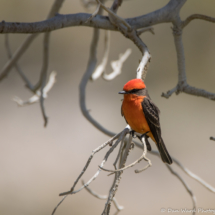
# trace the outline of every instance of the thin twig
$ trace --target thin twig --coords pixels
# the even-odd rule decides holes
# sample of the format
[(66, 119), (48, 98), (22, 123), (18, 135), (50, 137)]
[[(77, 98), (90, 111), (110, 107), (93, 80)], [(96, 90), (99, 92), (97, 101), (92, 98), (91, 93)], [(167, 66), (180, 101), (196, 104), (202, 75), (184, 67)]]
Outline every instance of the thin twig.
[(143, 159), (147, 161), (148, 163), (148, 164), (144, 169), (140, 170), (135, 170), (135, 173), (137, 173), (141, 172), (146, 169), (152, 165), (150, 160), (147, 157), (146, 159), (147, 150), (145, 141), (145, 137), (143, 137), (142, 140), (143, 145), (144, 145), (143, 149), (143, 153), (140, 158), (135, 161), (132, 163), (128, 165), (123, 168), (115, 170), (109, 170), (99, 166), (99, 168), (100, 168), (105, 171), (114, 173), (122, 171), (134, 166), (135, 165), (143, 160)]
[[(90, 186), (84, 188), (92, 195), (97, 198), (103, 200), (105, 200), (109, 197), (106, 195), (100, 195), (91, 189), (88, 187)], [(119, 205), (116, 199), (117, 198), (113, 198), (113, 202), (117, 210), (120, 211), (124, 209), (124, 207)], [(82, 185), (86, 184), (85, 183), (82, 179)]]
[(120, 54), (119, 59), (115, 61), (113, 61), (111, 62), (111, 66), (113, 70), (110, 74), (106, 74), (106, 73), (103, 74), (103, 78), (108, 81), (112, 80), (116, 77), (121, 74), (121, 72), (123, 64), (127, 59), (131, 53), (131, 49), (127, 49), (124, 54)]
[(152, 166), (151, 160), (146, 157), (147, 152), (146, 141), (146, 135), (145, 135), (141, 138), (141, 142), (143, 143), (143, 159), (148, 162), (148, 165), (143, 168), (139, 170), (138, 171), (136, 168), (135, 173), (139, 173), (143, 171)]
[[(123, 172), (124, 171), (119, 171), (121, 172), (116, 172), (115, 175), (113, 183), (111, 189), (110, 188), (108, 199), (105, 205), (105, 207), (103, 211), (102, 215), (109, 215), (110, 211), (111, 203), (117, 191), (119, 183), (120, 183), (121, 176)], [(122, 159), (120, 163), (120, 168), (122, 168), (124, 167), (131, 148), (132, 135), (130, 134), (125, 150), (125, 152), (123, 154)]]
[(6, 76), (7, 78), (7, 76), (11, 69), (14, 65), (20, 58), (24, 53), (32, 42), (39, 34), (32, 34), (34, 35), (29, 35), (16, 51), (14, 53), (11, 58), (7, 62), (2, 69), (0, 75), (0, 81), (2, 81)]
[(67, 197), (69, 195), (65, 195), (58, 204), (57, 204), (52, 213), (52, 215), (54, 215), (56, 211), (61, 204)]
[(178, 178), (186, 189), (189, 194), (191, 197), (193, 205), (193, 213), (191, 214), (195, 215), (196, 213), (196, 198), (192, 191), (183, 178), (175, 171), (174, 171), (172, 167), (166, 164), (166, 166), (170, 171), (170, 172)]
[[(72, 190), (74, 190), (74, 186), (78, 183), (77, 182), (83, 174), (85, 171), (86, 170), (85, 167), (87, 168), (89, 164), (89, 163), (91, 160), (89, 162), (89, 158), (88, 161), (84, 168), (84, 169), (78, 178), (75, 182), (73, 186), (70, 191), (64, 192), (58, 195), (60, 195), (61, 196), (69, 194), (74, 194), (80, 192), (84, 187), (88, 186), (91, 182), (97, 178), (101, 170), (100, 167), (98, 170), (92, 178), (83, 186), (79, 189), (75, 191)], [(99, 165), (102, 167), (103, 167), (107, 160), (109, 156), (117, 146), (122, 139), (129, 131), (128, 127), (127, 129), (126, 127), (120, 134), (119, 138), (118, 139), (112, 146), (108, 151), (105, 156), (101, 164)]]
[(177, 91), (177, 87), (175, 87), (171, 90), (167, 91), (167, 93), (162, 93), (161, 96), (167, 98), (169, 98), (173, 93)]
[(110, 47), (110, 31), (105, 31), (105, 49), (103, 58), (101, 63), (97, 66), (95, 70), (91, 76), (91, 80), (95, 81), (95, 80), (99, 78), (104, 71), (105, 71), (108, 60), (108, 58)]
[(91, 21), (98, 13), (100, 8), (100, 5), (98, 4), (96, 9), (94, 13), (86, 20), (86, 23)]
[(126, 22), (126, 20), (118, 16), (118, 15), (108, 8), (98, 0), (96, 0), (98, 4), (100, 4), (101, 7), (112, 16), (119, 22), (123, 24), (125, 26), (126, 26), (128, 31), (131, 31), (132, 29), (130, 25)]
[(44, 36), (43, 47), (43, 64), (40, 77), (40, 80), (36, 86), (35, 85), (35, 90), (39, 89), (41, 85), (41, 89), (40, 104), (42, 113), (44, 121), (44, 126), (45, 128), (48, 122), (48, 118), (45, 112), (44, 102), (44, 98), (43, 94), (44, 88), (46, 84), (47, 74), (48, 68), (49, 50), (49, 43), (50, 33), (46, 33)]
[[(33, 90), (33, 86), (26, 76), (25, 75), (17, 63), (15, 63), (14, 66), (21, 77), (25, 83), (27, 88), (31, 90), (32, 92)], [(5, 34), (5, 44), (9, 60), (10, 59), (12, 58), (12, 53), (10, 48), (9, 39), (9, 35), (7, 34)]]
[(194, 14), (186, 18), (186, 20), (182, 22), (182, 26), (183, 28), (187, 26), (192, 20), (196, 19), (200, 19), (206, 21), (207, 21), (215, 23), (215, 18), (200, 14)]
[(112, 145), (114, 140), (118, 138), (121, 134), (122, 132), (116, 135), (106, 142), (104, 143), (100, 146), (94, 150), (92, 152), (88, 160), (81, 173), (76, 180), (73, 185), (71, 189), (71, 191), (73, 191), (76, 185), (80, 179), (87, 169), (90, 163), (93, 158), (94, 155), (98, 152), (104, 148), (108, 145)]
[(116, 171), (117, 167), (116, 166), (121, 154), (124, 144), (125, 136), (124, 136), (121, 142), (119, 151), (118, 152), (115, 162), (114, 161), (113, 165)]
[(79, 86), (79, 100), (80, 106), (82, 113), (86, 118), (89, 122), (102, 132), (106, 134), (106, 135), (113, 136), (116, 134), (108, 130), (98, 123), (90, 114), (87, 107), (86, 106), (86, 88), (88, 81), (92, 75), (95, 69), (97, 60), (96, 55), (97, 48), (99, 37), (99, 29), (96, 29), (95, 27), (93, 37), (91, 44), (90, 51), (90, 56), (88, 61), (88, 65), (86, 71), (83, 76), (81, 82)]
[[(14, 65), (24, 53), (32, 42), (39, 34), (41, 32), (35, 32), (36, 34), (29, 35), (25, 40), (15, 52), (12, 56), (10, 60), (5, 64), (1, 71), (0, 76), (0, 81), (4, 79), (8, 74), (11, 69)], [(65, 0), (55, 0), (55, 1), (53, 4), (48, 16), (47, 17), (48, 19), (54, 16), (60, 9), (64, 1)], [(12, 26), (19, 25), (22, 23), (16, 23), (16, 24)], [(30, 28), (32, 29), (32, 24)], [(5, 22), (3, 22), (4, 24), (5, 26)]]
[[(20, 106), (30, 105), (36, 102), (38, 102), (41, 96), (41, 91), (37, 90), (35, 94), (26, 101), (24, 101), (18, 97), (16, 96), (12, 99)], [(43, 95), (44, 99), (48, 97), (48, 93), (52, 88), (54, 84), (56, 81), (56, 77), (57, 73), (54, 71), (53, 70), (49, 76), (49, 79), (45, 87), (44, 86)]]
[[(201, 178), (192, 172), (187, 168), (182, 165), (176, 158), (172, 157), (173, 162), (184, 172), (190, 177), (197, 181), (198, 182), (207, 189), (212, 192), (215, 193), (215, 188), (206, 182)], [(149, 154), (157, 155), (155, 156), (160, 156), (158, 151), (153, 150), (149, 152), (151, 153)], [(135, 143), (138, 147), (141, 146), (139, 145)]]
[(213, 100), (215, 100), (215, 93), (212, 93), (207, 91), (203, 89), (196, 88), (192, 86), (191, 86), (187, 83), (186, 70), (185, 61), (185, 57), (183, 45), (182, 36), (183, 30), (181, 26), (181, 22), (177, 23), (176, 23), (172, 29), (173, 29), (173, 33), (176, 51), (177, 55), (178, 69), (178, 83), (176, 87), (169, 91), (165, 94), (163, 92), (162, 96), (166, 98), (168, 98), (173, 94), (171, 93), (176, 92), (176, 94), (180, 94), (178, 93), (183, 92), (192, 95), (199, 96)]
[(139, 36), (143, 33), (148, 32), (152, 33), (154, 35), (155, 34), (154, 29), (153, 27), (149, 26), (150, 27), (146, 27), (141, 29), (137, 31), (137, 35)]

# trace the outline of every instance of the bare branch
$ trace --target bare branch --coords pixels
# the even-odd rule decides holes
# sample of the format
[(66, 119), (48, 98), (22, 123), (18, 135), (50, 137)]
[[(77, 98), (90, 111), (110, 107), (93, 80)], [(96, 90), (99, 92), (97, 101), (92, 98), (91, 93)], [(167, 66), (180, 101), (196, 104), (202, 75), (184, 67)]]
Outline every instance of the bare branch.
[(114, 0), (112, 6), (111, 7), (111, 11), (114, 11), (112, 12), (117, 13), (118, 8), (120, 7), (123, 1), (124, 0)]
[(83, 77), (79, 86), (79, 99), (81, 110), (83, 114), (90, 123), (91, 123), (98, 129), (104, 133), (110, 136), (114, 136), (115, 134), (112, 132), (108, 130), (101, 125), (90, 115), (86, 106), (86, 86), (88, 82), (88, 81), (92, 75), (92, 74), (95, 69), (97, 60), (96, 57), (96, 53), (98, 42), (99, 35), (99, 31), (98, 29), (94, 29), (94, 35), (91, 44), (90, 51), (90, 55), (88, 63), (87, 69)]
[[(85, 23), (87, 19), (91, 16), (91, 14), (83, 13), (79, 13), (77, 14), (72, 14), (62, 15), (58, 14), (54, 17), (44, 21), (38, 22), (28, 23), (6, 22), (4, 21), (0, 22), (0, 33), (38, 33), (47, 32), (67, 27), (78, 26), (86, 26), (99, 28), (109, 30), (117, 30), (117, 27), (111, 24), (107, 16), (100, 16), (98, 15), (91, 20), (91, 22)], [(182, 7), (186, 0), (170, 0), (168, 4), (162, 8), (147, 14), (140, 16), (126, 19), (126, 21), (133, 29), (137, 29), (155, 25), (160, 23), (164, 23), (171, 22), (177, 11)]]
[[(78, 178), (75, 182), (73, 186), (70, 191), (64, 192), (59, 195), (61, 196), (70, 194), (74, 194), (80, 192), (84, 187), (89, 186), (90, 183), (97, 178), (101, 170), (100, 167), (98, 170), (92, 178), (83, 186), (79, 189), (75, 191), (74, 192), (74, 188), (80, 178), (86, 170), (86, 169), (88, 166), (92, 158), (90, 157), (88, 160), (87, 164), (85, 165), (84, 169)], [(120, 134), (119, 138), (118, 139), (112, 146), (108, 151), (105, 156), (101, 164), (99, 165), (102, 167), (103, 167), (107, 160), (109, 156), (118, 145), (119, 143), (129, 131), (128, 127), (127, 129), (126, 127)]]
[[(33, 96), (26, 101), (21, 100), (19, 97), (14, 97), (13, 99), (19, 106), (23, 106), (32, 104), (39, 101), (39, 100), (41, 96), (41, 92), (38, 90)], [(56, 74), (58, 74), (54, 71), (52, 71), (49, 77), (49, 79), (45, 87), (44, 88), (43, 93), (43, 97), (46, 98), (48, 97), (48, 93), (51, 89), (56, 81)]]
[(186, 18), (187, 19), (183, 21), (182, 24), (182, 28), (186, 27), (190, 22), (196, 19), (200, 19), (206, 21), (212, 22), (215, 23), (215, 18), (204, 15), (198, 14), (194, 14), (190, 16)]
[[(23, 43), (15, 52), (12, 56), (11, 58), (5, 65), (1, 71), (0, 76), (0, 81), (4, 79), (6, 77), (10, 70), (19, 59), (24, 53), (27, 49), (31, 43), (39, 34), (34, 34), (28, 36)], [(51, 9), (47, 18), (53, 17), (60, 9), (64, 1), (65, 0), (55, 0), (54, 4), (53, 4)], [(3, 33), (3, 30), (5, 26), (6, 25), (5, 21), (2, 21), (0, 24), (0, 32)], [(33, 29), (34, 27), (30, 25), (27, 22), (28, 27)], [(20, 23), (17, 23), (14, 25), (18, 26), (19, 26)], [(15, 23), (11, 23), (13, 26), (14, 24)], [(39, 32), (33, 32), (36, 33), (41, 33)], [(9, 32), (7, 33), (11, 33), (13, 32)], [(8, 27), (11, 28), (11, 27), (12, 26)], [(17, 28), (15, 26), (13, 27)], [(27, 32), (30, 33), (32, 32)], [(3, 29), (1, 29), (2, 27)]]
[(93, 73), (91, 77), (91, 80), (96, 81), (94, 80), (98, 79), (105, 70), (108, 60), (108, 58), (110, 47), (110, 31), (105, 31), (105, 50), (103, 58), (101, 64), (99, 64)]
[(41, 72), (40, 79), (38, 83), (35, 87), (35, 91), (36, 90), (41, 86), (41, 90), (40, 103), (42, 113), (44, 121), (44, 126), (45, 128), (48, 122), (48, 118), (45, 112), (44, 102), (44, 98), (43, 94), (44, 88), (46, 84), (47, 74), (48, 68), (49, 50), (49, 43), (50, 33), (46, 33), (44, 36), (43, 53), (43, 64)]
[[(215, 188), (213, 187), (198, 176), (192, 172), (187, 168), (182, 165), (176, 158), (172, 157), (173, 162), (184, 172), (190, 177), (197, 181), (198, 182), (207, 189), (212, 192), (215, 193)], [(153, 150), (149, 152), (152, 154), (158, 156), (160, 156), (158, 152), (159, 151), (155, 151)], [(142, 148), (140, 144), (136, 143), (135, 143), (138, 147)]]
[(146, 136), (144, 135), (141, 139), (142, 144), (143, 142), (143, 153), (144, 157), (143, 155), (144, 160), (148, 162), (148, 165), (144, 167), (144, 168), (139, 170), (135, 170), (135, 173), (139, 173), (143, 171), (152, 166), (151, 160), (146, 157), (147, 152), (146, 141)]
[(139, 79), (143, 79), (143, 81), (144, 81), (146, 77), (148, 64), (150, 61), (151, 57), (149, 52), (147, 48), (146, 48), (143, 53), (143, 56), (141, 61), (137, 69), (137, 71), (136, 78)]
[[(85, 187), (86, 190), (92, 195), (97, 198), (103, 200), (105, 200), (109, 197), (107, 195), (103, 195), (103, 196), (98, 194), (94, 191), (88, 187)], [(116, 199), (117, 198), (113, 198), (113, 202), (117, 210), (120, 211), (124, 209), (124, 207), (119, 205)], [(82, 185), (84, 185), (85, 184), (83, 180), (82, 181)]]
[(167, 98), (169, 98), (173, 93), (177, 91), (177, 87), (175, 87), (171, 90), (167, 91), (167, 93), (162, 93), (161, 96)]
[(206, 90), (193, 87), (187, 84), (184, 88), (183, 91), (183, 92), (188, 94), (202, 97), (207, 98), (211, 100), (215, 100), (215, 93), (213, 93), (206, 91)]
[(94, 155), (95, 154), (104, 148), (108, 145), (112, 145), (113, 141), (118, 138), (121, 134), (122, 133), (120, 133), (116, 135), (106, 142), (94, 150), (93, 149), (92, 153), (89, 158), (84, 168), (81, 173), (78, 177), (74, 183), (73, 188), (72, 186), (71, 190), (74, 190), (75, 187), (78, 182), (82, 176), (85, 172), (89, 165)]
[(86, 23), (91, 21), (98, 13), (100, 8), (100, 5), (98, 4), (96, 9), (94, 13), (86, 20)]
[[(78, 177), (74, 183), (73, 188), (72, 186), (71, 190), (74, 190), (75, 187), (82, 176), (85, 172), (89, 165), (94, 155), (98, 152), (104, 148), (109, 144), (110, 145), (112, 145), (113, 141), (119, 137), (121, 133), (120, 133), (116, 135), (106, 142), (94, 150), (93, 149), (92, 153), (89, 158), (84, 168), (81, 173)], [(52, 215), (54, 214), (57, 209), (64, 200), (69, 194), (65, 195), (62, 199), (57, 205), (54, 209)], [(86, 189), (86, 186), (82, 186), (83, 188), (85, 187)]]
[(122, 24), (126, 27), (128, 31), (131, 31), (132, 29), (130, 25), (128, 25), (130, 24), (126, 22), (126, 20), (120, 17), (114, 12), (110, 9), (108, 8), (98, 0), (96, 0), (99, 5), (100, 3), (100, 5), (104, 10), (108, 12), (108, 14), (115, 18), (115, 20), (121, 24)]
[(148, 163), (148, 164), (144, 169), (140, 170), (135, 170), (135, 173), (137, 173), (141, 172), (146, 169), (152, 165), (150, 160), (147, 157), (146, 159), (147, 149), (145, 141), (145, 137), (143, 137), (142, 140), (143, 145), (144, 145), (143, 149), (143, 153), (139, 159), (138, 159), (134, 162), (129, 165), (128, 165), (123, 168), (115, 170), (109, 170), (99, 166), (99, 168), (105, 171), (114, 173), (122, 171), (134, 166), (135, 165), (143, 160), (143, 159), (147, 161)]
[[(128, 24), (126, 20), (123, 19), (117, 15), (112, 11), (109, 9), (104, 5), (100, 4), (104, 10), (105, 10), (109, 13), (109, 17), (112, 24), (118, 27), (118, 28), (124, 36), (128, 38), (134, 42), (141, 52), (143, 56), (138, 68), (136, 78), (142, 79), (144, 80), (146, 76), (148, 64), (150, 60), (151, 56), (150, 55), (147, 47), (143, 42), (138, 35), (136, 30), (131, 28), (130, 25), (127, 25)], [(99, 4), (99, 0), (95, 0), (98, 2)], [(126, 26), (126, 29), (125, 27)]]
[(174, 158), (173, 159), (174, 163), (175, 163), (189, 176), (198, 182), (207, 189), (212, 192), (215, 193), (215, 188), (213, 187), (198, 176), (193, 173), (188, 169), (183, 166), (179, 161)]
[(154, 33), (155, 35), (154, 28), (150, 26), (148, 27), (146, 27), (141, 29), (137, 31), (137, 35), (139, 36), (143, 33), (147, 32), (151, 32), (154, 36)]
[[(28, 87), (30, 90), (33, 90), (33, 86), (26, 76), (25, 75), (21, 69), (18, 64), (14, 64), (15, 67), (17, 71), (25, 83), (27, 88)], [(9, 60), (10, 59), (12, 58), (12, 55), (9, 43), (9, 35), (7, 34), (5, 34), (5, 44)]]
[(32, 34), (34, 35), (29, 35), (21, 45), (15, 52), (10, 59), (4, 66), (1, 71), (0, 76), (0, 81), (2, 81), (8, 74), (10, 70), (19, 59), (24, 53), (27, 49), (31, 43), (36, 37), (37, 36), (39, 35), (37, 34)]
[(178, 178), (186, 189), (189, 194), (191, 197), (193, 204), (193, 213), (191, 214), (195, 215), (196, 213), (196, 198), (192, 191), (182, 177), (175, 171), (174, 171), (172, 167), (168, 165), (165, 166), (170, 170), (170, 172)]
[[(115, 176), (111, 189), (110, 188), (108, 199), (105, 205), (105, 207), (103, 211), (102, 215), (109, 215), (110, 211), (111, 203), (117, 191), (119, 183), (120, 183), (121, 176), (123, 172), (124, 171), (120, 171), (115, 173)], [(125, 152), (124, 152), (120, 162), (120, 168), (124, 167), (128, 156), (131, 148), (132, 135), (130, 134), (128, 141), (126, 145)]]
[(186, 72), (185, 59), (183, 44), (182, 37), (182, 30), (180, 26), (174, 26), (173, 31), (173, 33), (175, 44), (177, 56), (178, 68), (178, 83), (176, 87), (166, 93), (167, 94), (162, 93), (162, 96), (166, 98), (169, 98), (172, 94), (174, 91), (177, 94), (181, 92), (183, 92), (192, 95), (199, 96), (213, 100), (215, 100), (215, 93), (208, 92), (208, 91), (190, 86), (187, 82)]
[(112, 80), (116, 77), (121, 74), (121, 72), (123, 64), (127, 59), (131, 53), (131, 49), (127, 49), (124, 54), (120, 54), (119, 59), (115, 61), (111, 61), (111, 66), (113, 70), (110, 74), (106, 74), (106, 73), (103, 74), (103, 78), (108, 81)]
[(120, 148), (117, 155), (115, 162), (114, 161), (113, 165), (116, 171), (117, 167), (118, 166), (116, 166), (118, 161), (120, 158), (120, 156), (123, 150), (123, 148), (125, 145), (125, 136), (124, 136), (121, 142)]
[(69, 195), (65, 195), (67, 196), (64, 196), (54, 209), (52, 213), (52, 215), (54, 215), (56, 211), (61, 204), (67, 197)]

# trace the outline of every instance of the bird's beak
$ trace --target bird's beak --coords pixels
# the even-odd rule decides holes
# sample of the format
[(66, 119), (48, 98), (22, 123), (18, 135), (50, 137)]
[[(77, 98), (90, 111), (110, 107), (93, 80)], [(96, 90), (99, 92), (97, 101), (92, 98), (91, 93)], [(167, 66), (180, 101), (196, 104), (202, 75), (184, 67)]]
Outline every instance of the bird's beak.
[(128, 92), (124, 91), (120, 91), (119, 94), (128, 94)]

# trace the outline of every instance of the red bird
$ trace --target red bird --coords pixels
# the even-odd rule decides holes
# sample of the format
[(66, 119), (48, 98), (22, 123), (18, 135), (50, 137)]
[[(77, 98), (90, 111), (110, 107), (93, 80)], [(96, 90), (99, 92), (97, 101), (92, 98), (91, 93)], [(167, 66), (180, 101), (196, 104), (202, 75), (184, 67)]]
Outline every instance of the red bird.
[(145, 86), (144, 82), (140, 79), (132, 79), (124, 85), (123, 90), (118, 93), (120, 94), (124, 94), (124, 99), (122, 104), (121, 111), (122, 115), (130, 126), (132, 130), (141, 134), (146, 134), (147, 138), (146, 139), (147, 148), (150, 152), (151, 147), (147, 139), (149, 137), (155, 142), (158, 149), (160, 153), (162, 161), (168, 164), (172, 164), (172, 160), (166, 148), (161, 135), (161, 129), (159, 119), (159, 114), (160, 112), (158, 108), (152, 101)]

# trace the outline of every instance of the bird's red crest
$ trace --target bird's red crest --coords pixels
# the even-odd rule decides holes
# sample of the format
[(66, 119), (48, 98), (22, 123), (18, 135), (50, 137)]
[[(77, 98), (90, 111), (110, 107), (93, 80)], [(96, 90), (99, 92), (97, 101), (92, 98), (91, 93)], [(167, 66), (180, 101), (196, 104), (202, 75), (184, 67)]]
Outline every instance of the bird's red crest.
[(142, 89), (146, 88), (146, 87), (144, 83), (141, 79), (133, 79), (129, 81), (124, 85), (123, 90), (125, 91), (129, 91), (135, 89)]

